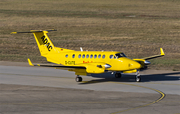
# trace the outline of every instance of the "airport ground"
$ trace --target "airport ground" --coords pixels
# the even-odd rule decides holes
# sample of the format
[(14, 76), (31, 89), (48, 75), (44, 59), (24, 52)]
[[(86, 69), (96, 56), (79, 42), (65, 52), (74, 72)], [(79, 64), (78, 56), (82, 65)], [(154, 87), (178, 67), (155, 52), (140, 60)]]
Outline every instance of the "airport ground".
[[(0, 114), (64, 114), (111, 114), (116, 114), (120, 113), (127, 114), (180, 114), (180, 71), (180, 39), (180, 25), (179, 21), (180, 17), (180, 1), (178, 0), (124, 0), (83, 0), (37, 0), (29, 0), (25, 1), (19, 0), (1, 0), (0, 3), (0, 76)], [(142, 78), (142, 82), (136, 83), (133, 74), (123, 75), (122, 79), (115, 79), (114, 75), (108, 74), (97, 75), (83, 77), (83, 83), (78, 83), (74, 81), (75, 76), (73, 72), (44, 68), (38, 68), (30, 67), (25, 63), (19, 63), (27, 61), (28, 57), (34, 62), (46, 62), (46, 59), (40, 57), (39, 50), (32, 34), (25, 34), (11, 35), (10, 33), (14, 31), (27, 31), (32, 30), (38, 30), (57, 29), (57, 32), (52, 32), (48, 34), (55, 46), (65, 48), (77, 50), (81, 47), (85, 50), (94, 50), (119, 51), (124, 52), (129, 58), (140, 58), (157, 54), (159, 53), (159, 48), (163, 47), (166, 56), (159, 59), (155, 59), (151, 61), (152, 64), (149, 70), (141, 72)]]
[(98, 113), (107, 114), (116, 114), (120, 113), (127, 114), (140, 114), (138, 113), (145, 114), (180, 114), (179, 104), (180, 106), (180, 72), (176, 71), (154, 70), (148, 70), (141, 72), (142, 78), (142, 82), (139, 83), (135, 82), (135, 76), (132, 74), (124, 74), (121, 79), (115, 79), (113, 74), (108, 73), (100, 75), (92, 75), (92, 77), (86, 76), (83, 77), (83, 82), (79, 83), (75, 82), (75, 76), (73, 72), (69, 72), (65, 70), (61, 70), (48, 68), (33, 67), (29, 67), (27, 63), (9, 62), (5, 62), (1, 61), (0, 64), (0, 114), (43, 114), (58, 114), (100, 114)]

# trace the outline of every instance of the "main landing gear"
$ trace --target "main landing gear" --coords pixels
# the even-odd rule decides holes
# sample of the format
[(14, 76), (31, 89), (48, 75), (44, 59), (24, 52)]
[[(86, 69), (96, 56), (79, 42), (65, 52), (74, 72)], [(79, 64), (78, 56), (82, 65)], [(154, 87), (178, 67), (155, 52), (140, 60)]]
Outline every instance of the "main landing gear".
[[(138, 70), (136, 73), (136, 79), (135, 77), (136, 82), (140, 82), (141, 80), (140, 74)], [(115, 78), (121, 78), (122, 74), (120, 73), (115, 73)]]
[(75, 79), (77, 83), (78, 82), (82, 82), (82, 76), (81, 78), (78, 74)]
[(115, 73), (115, 78), (121, 78), (122, 74), (121, 76), (121, 73)]

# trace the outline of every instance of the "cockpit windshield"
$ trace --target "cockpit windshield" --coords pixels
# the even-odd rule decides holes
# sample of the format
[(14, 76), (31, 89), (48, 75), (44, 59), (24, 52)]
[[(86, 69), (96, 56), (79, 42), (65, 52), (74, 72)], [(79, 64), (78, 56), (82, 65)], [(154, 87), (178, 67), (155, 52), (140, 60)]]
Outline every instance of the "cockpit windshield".
[(115, 54), (116, 58), (124, 57), (128, 57), (123, 53), (119, 53)]

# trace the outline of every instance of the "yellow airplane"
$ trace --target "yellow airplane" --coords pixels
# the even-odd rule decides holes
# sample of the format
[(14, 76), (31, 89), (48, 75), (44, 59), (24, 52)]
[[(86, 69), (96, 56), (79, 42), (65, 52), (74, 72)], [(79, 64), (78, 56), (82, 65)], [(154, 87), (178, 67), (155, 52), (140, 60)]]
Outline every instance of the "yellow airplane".
[(70, 71), (74, 71), (77, 76), (75, 79), (78, 83), (82, 81), (82, 77), (79, 75), (97, 74), (108, 72), (112, 72), (112, 75), (115, 71), (115, 75), (116, 79), (121, 77), (121, 73), (136, 73), (136, 81), (139, 82), (141, 81), (139, 70), (146, 67), (146, 66), (150, 64), (150, 62), (146, 60), (153, 59), (159, 57), (161, 57), (165, 55), (162, 48), (160, 48), (161, 54), (143, 58), (139, 59), (133, 59), (127, 58), (127, 57), (124, 53), (120, 52), (112, 51), (83, 51), (81, 47), (81, 51), (78, 51), (56, 47), (55, 47), (49, 38), (47, 34), (48, 32), (53, 31), (57, 31), (53, 29), (51, 30), (32, 30), (28, 32), (13, 32), (10, 34), (25, 33), (33, 33), (39, 49), (41, 56), (45, 57), (49, 63), (50, 62), (55, 63), (54, 65), (50, 64), (45, 64), (39, 65), (41, 64), (33, 65), (29, 58), (28, 59), (29, 65), (34, 66), (52, 67), (58, 69), (64, 69)]

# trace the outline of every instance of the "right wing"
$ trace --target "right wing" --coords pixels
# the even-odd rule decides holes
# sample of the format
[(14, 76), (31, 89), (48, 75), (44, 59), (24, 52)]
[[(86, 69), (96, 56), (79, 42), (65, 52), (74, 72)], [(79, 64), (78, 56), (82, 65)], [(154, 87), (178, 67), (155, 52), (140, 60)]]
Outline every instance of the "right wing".
[(142, 58), (138, 59), (133, 59), (133, 60), (138, 62), (139, 63), (144, 67), (141, 68), (146, 68), (147, 66), (146, 65), (152, 64), (148, 61), (146, 60), (148, 60), (160, 57), (164, 56), (165, 54), (162, 48), (160, 48), (160, 50), (161, 54), (147, 57)]
[(141, 59), (147, 60), (156, 58), (164, 56), (165, 54), (162, 48), (160, 48), (161, 55), (160, 53), (160, 55), (156, 55), (148, 57), (142, 58)]

